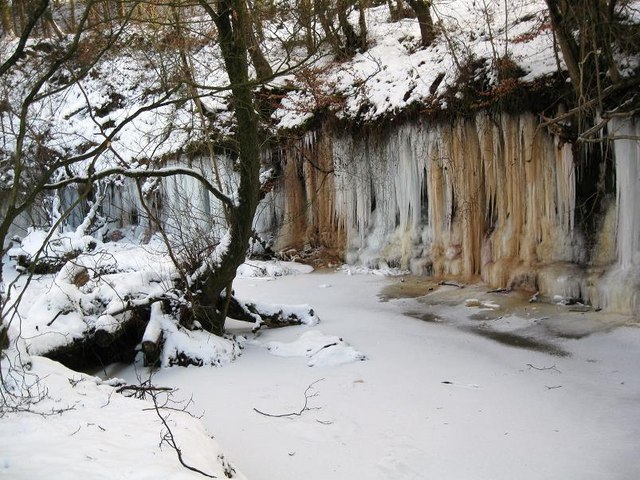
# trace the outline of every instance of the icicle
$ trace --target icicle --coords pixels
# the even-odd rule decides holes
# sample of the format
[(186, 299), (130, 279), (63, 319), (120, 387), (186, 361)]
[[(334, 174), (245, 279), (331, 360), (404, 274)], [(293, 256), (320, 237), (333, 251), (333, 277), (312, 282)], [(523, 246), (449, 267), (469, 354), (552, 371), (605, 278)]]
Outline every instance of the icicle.
[(614, 141), (617, 182), (617, 244), (619, 265), (624, 268), (640, 265), (640, 140), (640, 125), (632, 121), (614, 124), (613, 135), (628, 137)]
[[(622, 312), (634, 309), (638, 281), (629, 276), (640, 264), (640, 153), (637, 141), (615, 141), (618, 197), (617, 216), (612, 205), (603, 217), (595, 248), (585, 249), (581, 227), (575, 220), (577, 181), (576, 164), (570, 144), (562, 144), (539, 125), (537, 117), (529, 114), (511, 115), (504, 113), (496, 117), (483, 114), (449, 123), (408, 123), (380, 132), (369, 132), (359, 136), (310, 132), (301, 139), (302, 148), (327, 170), (335, 171), (328, 181), (322, 181), (317, 169), (287, 161), (283, 181), (272, 201), (279, 218), (305, 211), (295, 228), (278, 219), (281, 237), (304, 242), (330, 226), (340, 233), (325, 236), (330, 245), (345, 249), (346, 261), (374, 267), (390, 265), (410, 269), (419, 274), (475, 276), (479, 273), (490, 286), (540, 288), (545, 294), (584, 299)], [(602, 273), (612, 256), (614, 241), (612, 232), (617, 223), (618, 272)], [(637, 124), (618, 125), (617, 135), (640, 136)], [(624, 282), (611, 281), (611, 276), (620, 272)], [(594, 268), (584, 264), (588, 259)]]

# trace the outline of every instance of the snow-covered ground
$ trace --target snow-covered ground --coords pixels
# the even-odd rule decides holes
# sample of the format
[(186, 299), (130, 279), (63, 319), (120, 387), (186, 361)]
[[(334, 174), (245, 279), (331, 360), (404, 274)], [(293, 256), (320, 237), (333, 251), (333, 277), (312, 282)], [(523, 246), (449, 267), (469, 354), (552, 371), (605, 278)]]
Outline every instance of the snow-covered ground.
[[(154, 385), (178, 388), (173, 398), (187, 402), (168, 406), (188, 407), (205, 424), (172, 409), (163, 410), (185, 462), (221, 479), (234, 468), (236, 478), (265, 479), (491, 479), (634, 479), (640, 476), (637, 452), (640, 447), (640, 328), (633, 318), (590, 312), (586, 307), (528, 303), (528, 295), (487, 293), (483, 285), (441, 286), (431, 280), (358, 273), (346, 268), (336, 272), (312, 272), (295, 264), (250, 263), (233, 285), (238, 296), (265, 304), (311, 304), (320, 324), (251, 332), (252, 324), (231, 321), (228, 327), (244, 347), (241, 356), (221, 367), (164, 368), (153, 374)], [(122, 397), (110, 384), (67, 369), (42, 357), (33, 357), (26, 383), (39, 379), (35, 393), (48, 393), (29, 413), (9, 413), (0, 418), (0, 478), (200, 478), (180, 465), (175, 451), (160, 439), (168, 432), (150, 403)], [(141, 365), (113, 365), (98, 373), (136, 384), (150, 375)]]
[(0, 418), (0, 478), (16, 480), (59, 479), (150, 479), (154, 478), (191, 479), (203, 478), (201, 474), (183, 467), (179, 462), (176, 451), (168, 444), (173, 441), (180, 450), (183, 462), (191, 467), (219, 478), (244, 478), (225, 458), (216, 442), (206, 432), (199, 420), (183, 412), (170, 409), (181, 405), (165, 404), (166, 395), (159, 394), (157, 404), (161, 409), (157, 413), (153, 402), (129, 398), (116, 392), (111, 385), (102, 383), (98, 378), (70, 371), (58, 363), (42, 357), (33, 357), (32, 371), (24, 378), (43, 399), (30, 407), (28, 412), (9, 413)]
[[(240, 296), (270, 303), (310, 303), (322, 321), (317, 325), (261, 331), (255, 339), (244, 324), (231, 324), (231, 330), (248, 338), (242, 356), (222, 368), (168, 368), (155, 373), (155, 384), (179, 388), (179, 395), (194, 399), (193, 413), (204, 414), (203, 421), (234, 465), (252, 480), (401, 479), (563, 479), (640, 479), (640, 370), (640, 328), (632, 321), (525, 302), (514, 308), (512, 296), (486, 295), (481, 287), (439, 287), (428, 297), (380, 300), (382, 288), (399, 285), (401, 278), (350, 274), (343, 271), (272, 278), (244, 278), (236, 280), (235, 288)], [(513, 338), (529, 338), (532, 342), (520, 342), (521, 347), (505, 345), (469, 327), (473, 322), (486, 331), (511, 332)], [(108, 373), (134, 381), (141, 367), (111, 366)], [(305, 390), (308, 409), (297, 415), (269, 417), (255, 411), (276, 415), (300, 413), (305, 404)], [(319, 353), (332, 361), (312, 362)]]

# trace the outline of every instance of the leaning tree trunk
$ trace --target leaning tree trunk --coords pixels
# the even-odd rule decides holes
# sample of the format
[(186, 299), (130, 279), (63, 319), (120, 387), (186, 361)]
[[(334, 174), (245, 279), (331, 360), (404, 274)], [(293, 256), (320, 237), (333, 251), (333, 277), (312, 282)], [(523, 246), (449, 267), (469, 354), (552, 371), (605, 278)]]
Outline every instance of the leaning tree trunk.
[(314, 11), (316, 13), (326, 39), (330, 45), (335, 56), (339, 58), (345, 56), (344, 47), (336, 28), (333, 26), (332, 17), (328, 16), (334, 14), (330, 11), (329, 2), (326, 0), (314, 0)]
[(557, 0), (546, 0), (548, 8), (551, 24), (568, 71), (574, 89), (579, 95), (582, 89), (579, 54), (579, 47), (572, 33), (573, 27), (562, 10), (561, 3)]
[(361, 45), (360, 37), (356, 34), (355, 30), (348, 20), (348, 10), (350, 6), (350, 0), (338, 0), (336, 5), (337, 9), (337, 15), (339, 24), (344, 36), (344, 53), (348, 56), (353, 56)]
[(206, 0), (198, 0), (216, 24), (221, 51), (230, 82), (237, 128), (235, 138), (239, 156), (239, 171), (240, 181), (237, 194), (237, 201), (234, 206), (228, 207), (227, 218), (229, 225), (230, 242), (217, 267), (208, 272), (204, 279), (201, 291), (196, 297), (195, 317), (208, 331), (221, 336), (224, 332), (225, 313), (217, 308), (219, 297), (231, 284), (235, 277), (237, 268), (244, 262), (248, 243), (251, 236), (253, 218), (259, 201), (260, 187), (259, 173), (260, 167), (258, 124), (248, 72), (246, 33), (242, 30), (247, 27), (238, 13), (242, 11), (244, 0), (217, 0), (217, 13)]
[(268, 79), (273, 75), (273, 71), (262, 50), (259, 42), (254, 30), (255, 28), (255, 22), (251, 15), (245, 2), (238, 2), (242, 10), (240, 10), (242, 30), (245, 36), (245, 40), (247, 49), (256, 73), (256, 77), (259, 81)]
[(415, 13), (419, 23), (421, 34), (421, 42), (422, 46), (427, 47), (431, 45), (435, 39), (435, 30), (433, 20), (430, 12), (431, 0), (408, 0), (409, 4)]

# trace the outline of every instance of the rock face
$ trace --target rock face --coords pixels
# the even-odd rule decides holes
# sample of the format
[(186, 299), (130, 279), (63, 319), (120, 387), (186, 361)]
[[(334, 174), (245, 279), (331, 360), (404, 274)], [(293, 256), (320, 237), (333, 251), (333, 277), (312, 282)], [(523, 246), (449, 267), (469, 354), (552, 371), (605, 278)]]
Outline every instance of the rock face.
[[(342, 250), (346, 261), (374, 267), (393, 266), (411, 270), (414, 274), (479, 278), (496, 288), (528, 288), (546, 295), (585, 301), (602, 308), (624, 312), (639, 311), (640, 215), (640, 154), (637, 141), (620, 139), (613, 142), (613, 149), (604, 149), (604, 144), (579, 150), (541, 126), (534, 115), (480, 115), (437, 124), (415, 121), (380, 129), (367, 129), (358, 133), (321, 129), (290, 143), (281, 157), (282, 177), (266, 200), (256, 226), (274, 237), (277, 250), (308, 245)], [(620, 136), (639, 136), (640, 128), (636, 123), (613, 126)]]

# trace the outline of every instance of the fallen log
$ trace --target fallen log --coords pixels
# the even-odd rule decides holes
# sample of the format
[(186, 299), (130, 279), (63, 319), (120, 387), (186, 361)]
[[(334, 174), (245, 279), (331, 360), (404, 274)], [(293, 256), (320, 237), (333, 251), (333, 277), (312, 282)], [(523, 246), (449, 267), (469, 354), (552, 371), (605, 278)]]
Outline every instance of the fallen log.
[(237, 320), (255, 323), (254, 332), (264, 326), (271, 328), (278, 328), (288, 326), (305, 324), (309, 325), (313, 325), (317, 324), (319, 320), (314, 311), (309, 305), (272, 305), (243, 301), (234, 296), (228, 298), (221, 296), (218, 303), (218, 308), (222, 310), (227, 304), (227, 317)]
[(161, 302), (157, 302), (152, 305), (151, 310), (150, 319), (146, 326), (142, 339), (141, 346), (144, 357), (144, 362), (145, 366), (153, 366), (157, 364), (159, 360), (164, 340), (164, 335), (161, 322), (161, 317), (162, 313), (161, 306)]

